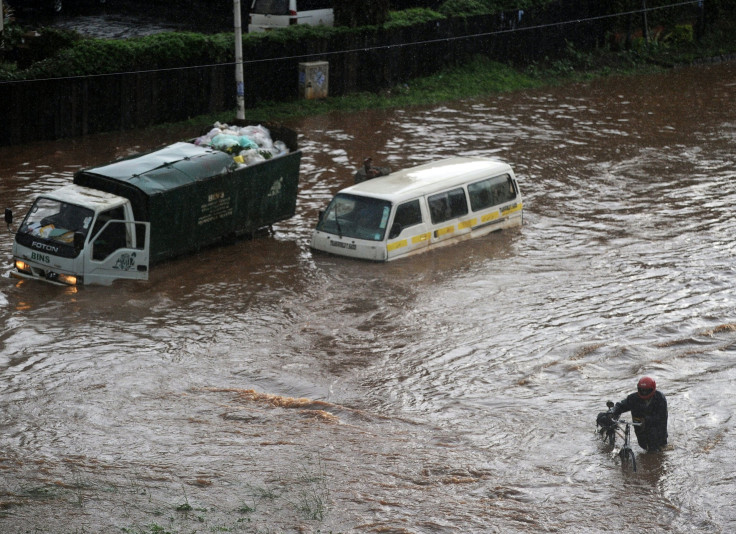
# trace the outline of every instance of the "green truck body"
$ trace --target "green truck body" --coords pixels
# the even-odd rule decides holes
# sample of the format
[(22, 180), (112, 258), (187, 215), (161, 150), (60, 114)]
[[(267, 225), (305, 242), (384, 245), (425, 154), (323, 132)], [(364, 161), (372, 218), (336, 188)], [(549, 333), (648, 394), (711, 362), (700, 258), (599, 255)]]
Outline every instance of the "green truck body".
[(128, 198), (131, 202), (135, 220), (151, 222), (150, 260), (152, 264), (208, 246), (226, 237), (244, 235), (293, 216), (295, 212), (301, 152), (297, 151), (269, 160), (233, 170), (233, 158), (226, 153), (188, 143), (178, 143), (149, 154), (99, 167), (78, 172), (73, 179), (75, 184)]

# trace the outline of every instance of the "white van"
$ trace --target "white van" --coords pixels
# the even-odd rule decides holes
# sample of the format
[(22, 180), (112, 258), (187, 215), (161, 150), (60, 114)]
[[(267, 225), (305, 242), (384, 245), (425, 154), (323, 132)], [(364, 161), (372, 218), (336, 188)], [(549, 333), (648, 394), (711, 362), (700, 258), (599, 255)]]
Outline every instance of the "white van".
[(253, 0), (251, 7), (248, 29), (249, 33), (266, 31), (285, 27), (296, 24), (319, 25), (333, 26), (334, 21), (333, 4), (332, 0)]
[(323, 213), (312, 236), (311, 245), (312, 249), (350, 257), (378, 261), (389, 261), (462, 240), (481, 236), (497, 230), (521, 225), (523, 221), (522, 199), (513, 170), (509, 165), (491, 159), (478, 157), (455, 157), (400, 171), (346, 188), (337, 193)]

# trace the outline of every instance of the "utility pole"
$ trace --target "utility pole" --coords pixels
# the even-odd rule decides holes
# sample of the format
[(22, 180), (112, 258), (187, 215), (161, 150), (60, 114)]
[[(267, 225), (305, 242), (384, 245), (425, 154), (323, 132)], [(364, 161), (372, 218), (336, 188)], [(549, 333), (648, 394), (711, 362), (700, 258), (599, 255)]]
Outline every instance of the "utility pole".
[(244, 85), (243, 62), (242, 39), (241, 10), (241, 4), (240, 0), (233, 0), (234, 8), (234, 23), (235, 45), (235, 73), (236, 83), (237, 119), (241, 120), (245, 120), (244, 105)]
[(649, 37), (647, 17), (647, 9), (646, 0), (642, 0), (643, 25), (643, 35), (645, 43), (648, 47)]

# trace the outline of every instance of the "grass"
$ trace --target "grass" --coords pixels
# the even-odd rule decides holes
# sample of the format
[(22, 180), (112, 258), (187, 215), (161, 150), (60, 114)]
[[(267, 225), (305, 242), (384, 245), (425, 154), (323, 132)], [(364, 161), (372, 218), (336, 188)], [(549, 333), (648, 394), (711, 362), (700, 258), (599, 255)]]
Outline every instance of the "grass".
[[(476, 57), (464, 65), (460, 65), (377, 92), (362, 92), (316, 100), (297, 100), (285, 102), (262, 102), (255, 107), (245, 109), (245, 115), (248, 120), (266, 123), (280, 122), (311, 116), (323, 115), (334, 112), (350, 113), (370, 109), (408, 108), (418, 106), (426, 106), (489, 95), (585, 81), (612, 75), (632, 75), (662, 71), (678, 65), (690, 64), (708, 58), (725, 56), (730, 57), (736, 54), (736, 41), (729, 32), (699, 43), (686, 43), (676, 46), (655, 42), (637, 46), (627, 51), (617, 51), (604, 48), (583, 52), (570, 47), (561, 57), (517, 66), (500, 63), (481, 56)], [(201, 128), (202, 124), (211, 124), (216, 121), (227, 122), (235, 116), (235, 110), (197, 117), (183, 122)]]
[(296, 510), (301, 514), (304, 519), (318, 521), (323, 521), (328, 512), (327, 505), (329, 498), (329, 491), (325, 469), (320, 458), (316, 470), (303, 466), (300, 474), (293, 483), (300, 488), (296, 502), (292, 503)]
[[(245, 109), (246, 120), (264, 123), (276, 123), (311, 116), (323, 115), (334, 112), (350, 113), (370, 109), (404, 108), (429, 105), (490, 94), (542, 87), (551, 83), (544, 72), (538, 71), (529, 74), (509, 66), (480, 57), (467, 64), (443, 71), (435, 75), (413, 80), (408, 84), (403, 84), (377, 92), (362, 92), (316, 100), (298, 100), (286, 102), (264, 102), (252, 108)], [(191, 125), (194, 130), (201, 129), (203, 124), (211, 124), (217, 121), (230, 122), (235, 115), (235, 110), (198, 116), (177, 124)], [(171, 124), (161, 124), (151, 128), (168, 128)]]
[(161, 526), (154, 523), (147, 525), (141, 529), (134, 529), (122, 528), (121, 530), (126, 534), (174, 534), (174, 533)]
[[(309, 116), (321, 115), (336, 111), (349, 113), (370, 109), (385, 109), (429, 105), (447, 101), (473, 97), (491, 93), (540, 87), (546, 83), (543, 79), (533, 77), (509, 66), (480, 57), (467, 64), (443, 71), (435, 75), (413, 80), (408, 84), (401, 84), (389, 89), (376, 92), (363, 92), (317, 100), (300, 100), (285, 102), (264, 102), (253, 108), (245, 109), (247, 119), (262, 122), (277, 122)], [(207, 122), (226, 121), (232, 118), (232, 111), (209, 116)], [(202, 116), (191, 120), (198, 124), (202, 124)]]

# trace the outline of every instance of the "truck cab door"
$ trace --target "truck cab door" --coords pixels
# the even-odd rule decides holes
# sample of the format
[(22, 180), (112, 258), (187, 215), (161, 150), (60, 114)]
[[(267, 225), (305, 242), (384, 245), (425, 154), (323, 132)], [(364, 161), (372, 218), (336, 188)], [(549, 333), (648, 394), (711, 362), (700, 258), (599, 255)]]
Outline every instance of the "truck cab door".
[(84, 274), (85, 284), (91, 283), (108, 285), (117, 279), (132, 279), (147, 280), (148, 276), (150, 252), (150, 223), (119, 220), (110, 220), (105, 223), (96, 234), (91, 236), (87, 244), (88, 252), (86, 256)]

